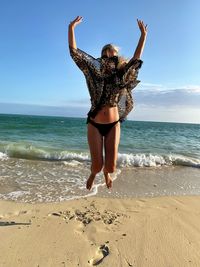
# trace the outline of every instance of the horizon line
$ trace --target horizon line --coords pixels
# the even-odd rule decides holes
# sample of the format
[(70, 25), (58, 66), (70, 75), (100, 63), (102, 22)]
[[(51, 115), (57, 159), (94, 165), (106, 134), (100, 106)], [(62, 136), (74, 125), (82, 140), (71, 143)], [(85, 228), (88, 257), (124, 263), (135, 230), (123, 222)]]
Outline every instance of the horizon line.
[[(0, 117), (2, 115), (15, 115), (28, 116), (45, 117), (51, 117), (68, 118), (72, 118), (83, 119), (87, 119), (87, 115), (86, 117), (68, 116), (49, 115), (45, 115), (39, 114), (41, 115), (35, 114), (31, 114), (15, 113), (0, 113)], [(151, 122), (155, 123), (153, 122), (164, 123), (170, 123), (187, 124), (195, 124), (200, 125), (200, 123), (190, 122), (185, 122), (169, 121), (158, 121), (154, 120), (156, 121), (150, 120), (138, 120), (128, 119), (124, 121), (142, 122)]]

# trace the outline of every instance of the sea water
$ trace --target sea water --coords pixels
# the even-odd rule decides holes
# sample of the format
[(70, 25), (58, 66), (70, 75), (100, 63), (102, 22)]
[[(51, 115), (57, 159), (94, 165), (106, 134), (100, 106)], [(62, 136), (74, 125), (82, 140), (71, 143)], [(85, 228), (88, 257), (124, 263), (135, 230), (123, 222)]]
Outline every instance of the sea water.
[[(77, 118), (19, 115), (12, 115), (0, 114), (0, 199), (15, 200), (26, 202), (55, 202), (97, 194), (99, 186), (103, 185), (104, 181), (102, 172), (97, 175), (93, 189), (90, 193), (85, 187), (86, 180), (90, 174), (90, 168), (91, 164), (89, 148), (87, 141), (87, 129), (86, 118)], [(173, 123), (133, 121), (127, 120), (121, 124), (121, 133), (117, 165), (117, 170), (112, 176), (113, 180), (118, 178), (122, 169), (131, 168), (147, 168), (151, 167), (155, 168), (167, 166), (187, 166), (193, 168), (200, 168), (200, 124)]]

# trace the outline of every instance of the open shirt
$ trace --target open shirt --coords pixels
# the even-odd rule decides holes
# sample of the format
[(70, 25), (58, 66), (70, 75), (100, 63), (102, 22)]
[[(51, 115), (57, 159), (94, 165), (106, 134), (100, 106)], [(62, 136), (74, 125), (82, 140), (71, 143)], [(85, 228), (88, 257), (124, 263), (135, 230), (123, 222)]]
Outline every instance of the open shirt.
[(85, 77), (90, 96), (91, 106), (87, 116), (94, 118), (102, 106), (106, 105), (113, 106), (117, 106), (119, 114), (120, 121), (124, 121), (129, 113), (133, 108), (133, 100), (131, 91), (135, 88), (140, 81), (137, 80), (138, 72), (142, 65), (143, 61), (139, 59), (132, 59), (123, 67), (119, 69), (116, 68), (116, 57), (106, 58), (95, 58), (90, 55), (82, 50), (78, 48), (73, 48), (69, 46), (71, 56), (74, 61), (83, 73)]

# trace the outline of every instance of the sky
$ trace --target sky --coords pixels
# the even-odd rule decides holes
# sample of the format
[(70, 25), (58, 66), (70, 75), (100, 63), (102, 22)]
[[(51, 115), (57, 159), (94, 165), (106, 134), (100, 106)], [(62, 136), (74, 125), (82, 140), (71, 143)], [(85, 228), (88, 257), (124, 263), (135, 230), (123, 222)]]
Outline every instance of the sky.
[(0, 0), (0, 113), (44, 115), (78, 117), (86, 117), (90, 107), (90, 97), (83, 74), (75, 64), (70, 56), (68, 46), (68, 24), (78, 15), (83, 16), (83, 22), (75, 28), (75, 32), (77, 47), (96, 57), (100, 57), (101, 48), (108, 43), (113, 43), (120, 47), (120, 54), (126, 57), (132, 58), (140, 36), (140, 32), (137, 22), (137, 18), (148, 24), (148, 32), (145, 47), (142, 55), (143, 65), (139, 72), (138, 79), (142, 82), (133, 90), (134, 108), (128, 116), (130, 120), (179, 122), (200, 123), (200, 55), (199, 51), (200, 43), (200, 21), (199, 16), (200, 4), (199, 0), (151, 0), (128, 0), (120, 1), (114, 0), (106, 1), (78, 0), (74, 1), (62, 0), (56, 1), (50, 0), (36, 1), (22, 0)]

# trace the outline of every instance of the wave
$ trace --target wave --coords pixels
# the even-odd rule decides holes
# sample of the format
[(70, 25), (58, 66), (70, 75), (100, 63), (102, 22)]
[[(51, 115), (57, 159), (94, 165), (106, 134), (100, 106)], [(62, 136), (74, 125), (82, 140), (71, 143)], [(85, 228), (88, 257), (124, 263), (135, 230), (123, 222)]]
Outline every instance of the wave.
[[(4, 150), (2, 154), (8, 157), (25, 159), (42, 160), (69, 160), (88, 161), (89, 157), (88, 153), (79, 152), (81, 153), (75, 152), (58, 150), (47, 147), (37, 147), (33, 145), (27, 144), (22, 144), (16, 143), (14, 144), (9, 144), (4, 146)], [(0, 155), (0, 160), (1, 158), (1, 153)]]
[(172, 165), (176, 165), (200, 168), (200, 159), (192, 158), (181, 155), (172, 154), (168, 155), (157, 155), (149, 153), (150, 154), (135, 154), (129, 153), (131, 154), (118, 154), (118, 162), (119, 166), (124, 167), (158, 167), (164, 165), (168, 165), (168, 166)]
[[(40, 160), (44, 160), (67, 161), (63, 163), (71, 162), (72, 163), (74, 162), (77, 164), (79, 162), (86, 162), (90, 161), (90, 155), (89, 151), (87, 152), (75, 152), (63, 150), (57, 150), (46, 147), (38, 147), (28, 144), (9, 144), (4, 147), (3, 152), (0, 152), (0, 160), (6, 160), (10, 157), (15, 158), (27, 159)], [(118, 159), (117, 163), (118, 167), (158, 167), (164, 165), (175, 165), (195, 167), (200, 168), (200, 159), (177, 154), (169, 154), (165, 155), (150, 153), (136, 153), (138, 154), (130, 153), (118, 153)]]

